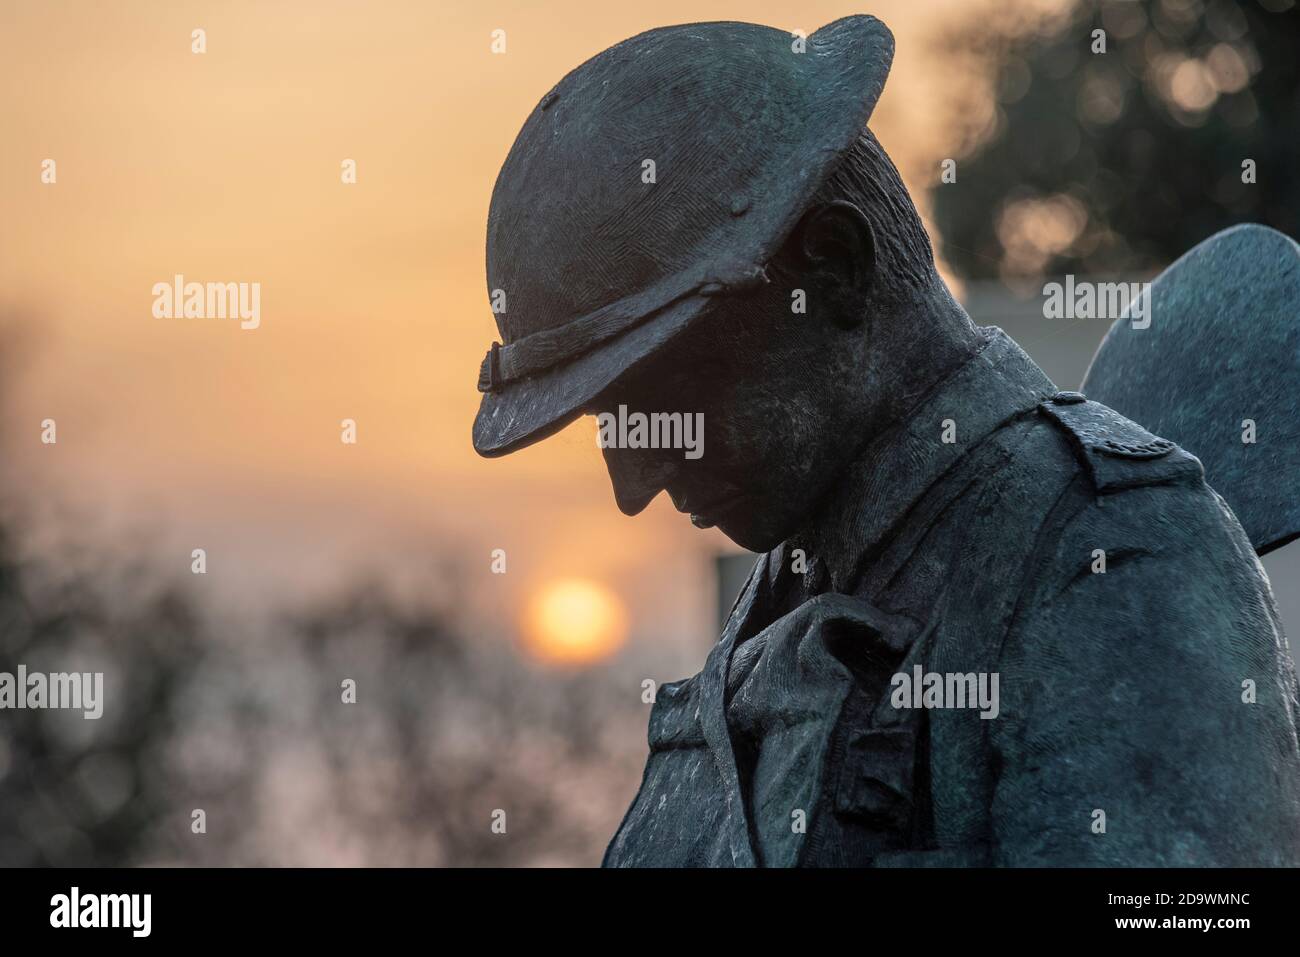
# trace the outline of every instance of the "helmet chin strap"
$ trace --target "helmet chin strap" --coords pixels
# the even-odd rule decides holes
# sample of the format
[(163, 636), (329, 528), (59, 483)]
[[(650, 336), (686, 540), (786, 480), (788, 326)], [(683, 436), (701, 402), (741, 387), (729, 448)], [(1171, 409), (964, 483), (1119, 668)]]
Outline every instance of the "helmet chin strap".
[(479, 392), (496, 392), (510, 382), (529, 377), (575, 359), (599, 345), (648, 321), (664, 309), (689, 296), (713, 297), (747, 291), (768, 282), (764, 266), (732, 262), (694, 270), (684, 275), (674, 275), (642, 291), (615, 302), (557, 328), (539, 331), (508, 344), (494, 342), (481, 364), (478, 385)]

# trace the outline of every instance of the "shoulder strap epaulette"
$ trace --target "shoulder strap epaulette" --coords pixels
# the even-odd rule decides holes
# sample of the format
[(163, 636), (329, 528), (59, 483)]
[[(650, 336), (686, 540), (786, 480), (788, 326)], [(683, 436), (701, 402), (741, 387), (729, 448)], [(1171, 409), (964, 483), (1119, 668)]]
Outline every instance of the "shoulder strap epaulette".
[(1137, 486), (1184, 480), (1199, 480), (1204, 477), (1201, 464), (1195, 457), (1168, 440), (1155, 435), (1107, 406), (1088, 400), (1080, 392), (1061, 392), (1039, 405), (1041, 412), (1064, 432), (1099, 492), (1107, 492)]

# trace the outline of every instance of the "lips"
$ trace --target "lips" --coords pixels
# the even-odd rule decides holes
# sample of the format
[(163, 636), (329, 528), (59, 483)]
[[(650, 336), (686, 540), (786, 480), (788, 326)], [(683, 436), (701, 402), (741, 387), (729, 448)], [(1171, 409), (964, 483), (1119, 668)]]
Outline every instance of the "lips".
[(747, 496), (737, 490), (729, 490), (728, 492), (699, 501), (689, 496), (672, 496), (675, 508), (685, 514), (689, 514), (692, 524), (698, 528), (704, 529), (715, 526), (719, 518)]

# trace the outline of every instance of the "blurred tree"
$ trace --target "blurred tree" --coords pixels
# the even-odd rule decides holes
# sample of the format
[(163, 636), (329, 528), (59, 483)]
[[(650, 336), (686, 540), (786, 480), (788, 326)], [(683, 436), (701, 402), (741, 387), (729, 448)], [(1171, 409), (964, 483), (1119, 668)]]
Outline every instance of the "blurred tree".
[[(78, 711), (0, 710), (0, 867), (167, 864), (236, 865), (446, 865), (595, 864), (634, 790), (642, 764), (646, 704), (640, 698), (639, 669), (566, 673), (537, 670), (497, 641), (470, 642), (467, 628), (433, 591), (401, 598), (385, 581), (364, 580), (332, 597), (252, 615), (226, 616), (200, 600), (191, 583), (170, 578), (142, 557), (156, 550), (143, 542), (113, 548), (27, 549), (0, 520), (0, 671), (103, 671), (104, 717), (86, 721)], [(341, 679), (356, 681), (356, 705), (342, 702)], [(204, 835), (190, 829), (196, 807), (207, 815)], [(498, 810), (509, 820), (505, 834), (491, 829)]]
[[(88, 866), (138, 863), (147, 837), (173, 817), (187, 824), (187, 811), (165, 760), (166, 747), (175, 730), (177, 707), (194, 672), (202, 661), (205, 632), (190, 601), (173, 587), (135, 588), (135, 568), (120, 565), (95, 575), (66, 557), (55, 574), (52, 565), (20, 556), (8, 531), (0, 528), (0, 671), (13, 675), (21, 663), (33, 671), (104, 671), (104, 698), (112, 697), (114, 706), (98, 720), (86, 720), (80, 711), (14, 710), (0, 711), (0, 866)], [(131, 596), (126, 602), (110, 598), (103, 588), (116, 571), (124, 575), (108, 587), (117, 596)]]
[[(1245, 221), (1262, 222), (1295, 237), (1300, 231), (1300, 11), (1295, 0), (1092, 0), (1070, 7), (1065, 16), (1025, 29), (1024, 23), (995, 15), (944, 36), (945, 50), (994, 71), (997, 105), (986, 127), (959, 159), (956, 182), (936, 185), (933, 211), (948, 263), (964, 278), (1030, 278), (1052, 273), (1144, 272), (1159, 269), (1217, 230)], [(1243, 182), (1243, 163), (1253, 160), (1255, 183)], [(1104, 31), (1105, 52), (1096, 52), (1098, 30)]]

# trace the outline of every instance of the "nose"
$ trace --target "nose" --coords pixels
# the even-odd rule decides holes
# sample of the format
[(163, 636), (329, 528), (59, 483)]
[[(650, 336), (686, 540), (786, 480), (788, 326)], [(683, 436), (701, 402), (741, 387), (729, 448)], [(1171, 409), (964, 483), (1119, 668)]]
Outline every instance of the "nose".
[(676, 473), (677, 468), (673, 461), (656, 450), (607, 447), (602, 450), (618, 507), (625, 515), (634, 516), (644, 510), (660, 491), (664, 490)]

